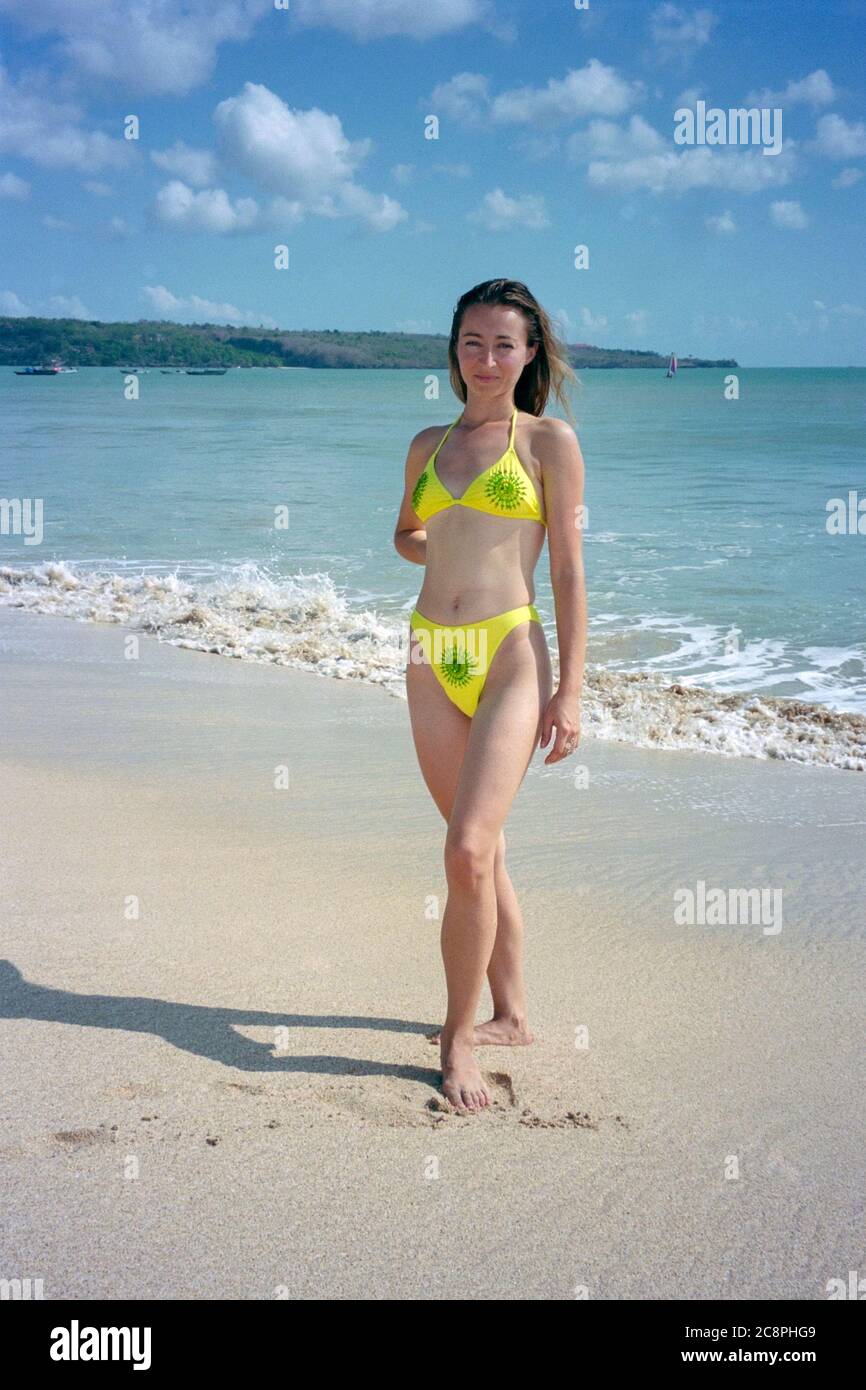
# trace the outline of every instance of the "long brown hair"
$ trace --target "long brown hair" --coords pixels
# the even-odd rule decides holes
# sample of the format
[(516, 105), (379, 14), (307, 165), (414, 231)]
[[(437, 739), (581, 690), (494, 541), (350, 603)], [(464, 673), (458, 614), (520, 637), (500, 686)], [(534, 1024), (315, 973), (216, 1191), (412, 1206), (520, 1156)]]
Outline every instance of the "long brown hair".
[(523, 282), (506, 279), (493, 279), (479, 284), (462, 295), (455, 308), (448, 346), (449, 376), (455, 394), (465, 403), (467, 399), (467, 389), (459, 369), (457, 346), (463, 316), (469, 307), (476, 304), (503, 306), (518, 310), (524, 315), (527, 332), (527, 346), (538, 345), (534, 358), (524, 368), (515, 388), (515, 404), (517, 408), (537, 416), (544, 414), (551, 388), (573, 428), (575, 423), (564, 387), (566, 380), (572, 380), (579, 389), (580, 383), (569, 363), (567, 349), (555, 332), (548, 314)]

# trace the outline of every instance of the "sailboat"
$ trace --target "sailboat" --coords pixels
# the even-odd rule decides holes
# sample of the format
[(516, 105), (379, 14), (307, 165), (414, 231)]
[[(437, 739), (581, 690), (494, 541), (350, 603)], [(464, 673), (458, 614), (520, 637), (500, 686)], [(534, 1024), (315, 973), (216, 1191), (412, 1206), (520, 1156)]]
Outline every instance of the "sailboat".
[(672, 378), (677, 371), (677, 359), (675, 353), (671, 353), (669, 364), (666, 374), (666, 378)]

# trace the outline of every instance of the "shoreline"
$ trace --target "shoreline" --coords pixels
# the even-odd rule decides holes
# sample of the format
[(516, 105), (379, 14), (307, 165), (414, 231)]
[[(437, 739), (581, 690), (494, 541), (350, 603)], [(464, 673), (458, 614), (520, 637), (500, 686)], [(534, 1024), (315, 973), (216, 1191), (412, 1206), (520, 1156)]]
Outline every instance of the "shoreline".
[[(20, 611), (102, 625), (153, 636), (170, 646), (382, 687), (404, 703), (409, 612), (382, 614), (372, 607), (352, 607), (326, 574), (275, 579), (252, 565), (241, 565), (221, 578), (197, 581), (171, 574), (102, 572), (58, 560), (31, 567), (0, 565), (0, 611)], [(791, 762), (866, 773), (866, 713), (834, 708), (822, 700), (710, 687), (691, 675), (667, 676), (646, 669), (618, 670), (588, 660), (583, 691), (583, 722), (585, 735), (637, 748), (704, 751), (725, 757)], [(539, 599), (548, 637), (555, 681), (559, 667), (545, 602)]]

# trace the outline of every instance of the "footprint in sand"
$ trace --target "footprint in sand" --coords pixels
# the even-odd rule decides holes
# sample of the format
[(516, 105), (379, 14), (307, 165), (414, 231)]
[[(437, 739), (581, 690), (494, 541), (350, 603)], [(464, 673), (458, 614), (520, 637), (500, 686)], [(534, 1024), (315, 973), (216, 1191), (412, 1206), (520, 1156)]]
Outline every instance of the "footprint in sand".
[(48, 1138), (63, 1146), (63, 1150), (70, 1150), (106, 1143), (110, 1144), (115, 1142), (115, 1135), (103, 1125), (99, 1129), (81, 1128), (72, 1130), (52, 1132)]
[(102, 1093), (105, 1097), (126, 1099), (155, 1098), (162, 1096), (164, 1092), (163, 1088), (153, 1083), (138, 1083), (131, 1082), (105, 1088)]

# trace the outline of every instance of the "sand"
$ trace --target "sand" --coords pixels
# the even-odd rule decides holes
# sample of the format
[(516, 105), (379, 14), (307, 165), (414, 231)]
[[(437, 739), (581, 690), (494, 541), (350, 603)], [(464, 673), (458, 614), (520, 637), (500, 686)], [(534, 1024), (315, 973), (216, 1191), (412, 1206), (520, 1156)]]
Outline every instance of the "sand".
[[(406, 704), (371, 686), (184, 651), (143, 638), (138, 661), (124, 660), (122, 629), (0, 611), (4, 878), (0, 1018), (4, 1062), (0, 1274), (44, 1281), (45, 1298), (574, 1299), (826, 1298), (827, 1281), (866, 1268), (863, 1005), (865, 966), (862, 854), (866, 779), (854, 773), (583, 741), (578, 758), (590, 781), (576, 787), (572, 762), (547, 770), (538, 750), (506, 826), (509, 865), (525, 914), (533, 1047), (478, 1051), (495, 1103), (478, 1116), (452, 1113), (439, 1092), (438, 1052), (424, 1037), (443, 1018), (444, 986), (438, 943), (444, 829), (415, 764)], [(783, 923), (677, 924), (673, 894), (696, 884), (782, 891)]]

